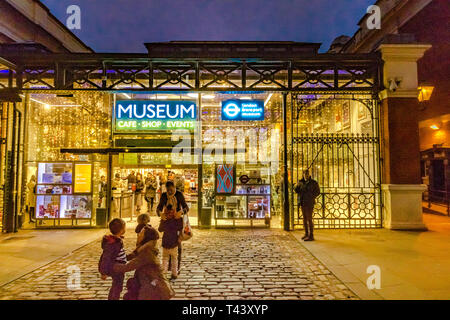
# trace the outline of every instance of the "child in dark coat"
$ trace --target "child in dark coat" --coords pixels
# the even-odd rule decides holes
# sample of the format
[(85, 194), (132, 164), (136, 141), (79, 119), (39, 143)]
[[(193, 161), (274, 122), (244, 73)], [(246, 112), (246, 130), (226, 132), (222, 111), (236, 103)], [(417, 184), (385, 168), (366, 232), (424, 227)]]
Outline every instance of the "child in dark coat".
[(161, 215), (161, 221), (158, 230), (163, 233), (162, 242), (162, 250), (163, 248), (162, 261), (163, 269), (166, 273), (168, 270), (169, 258), (171, 262), (171, 267), (172, 279), (176, 279), (178, 275), (178, 253), (179, 237), (180, 233), (183, 228), (183, 221), (180, 212), (176, 212), (170, 203)]
[(103, 250), (99, 263), (99, 271), (103, 280), (106, 280), (107, 276), (112, 276), (112, 285), (109, 292), (108, 300), (119, 300), (121, 292), (123, 290), (124, 274), (116, 272), (113, 269), (114, 265), (119, 264), (126, 264), (127, 262), (126, 254), (124, 248), (122, 239), (126, 229), (126, 223), (121, 219), (117, 218), (112, 220), (109, 224), (110, 235), (106, 235), (103, 237), (101, 245)]
[(151, 227), (150, 222), (150, 218), (149, 214), (145, 213), (141, 214), (137, 217), (137, 223), (138, 223), (135, 229), (135, 233), (138, 234), (142, 231), (145, 226)]

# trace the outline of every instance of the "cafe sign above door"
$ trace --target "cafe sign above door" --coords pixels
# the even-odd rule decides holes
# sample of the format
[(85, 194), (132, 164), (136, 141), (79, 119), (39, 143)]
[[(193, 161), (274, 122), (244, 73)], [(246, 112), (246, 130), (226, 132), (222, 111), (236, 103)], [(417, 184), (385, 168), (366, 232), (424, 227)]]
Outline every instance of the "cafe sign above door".
[(158, 130), (167, 130), (184, 129), (193, 130), (194, 128), (197, 115), (197, 107), (195, 102), (191, 101), (177, 101), (173, 100), (169, 101), (151, 100), (118, 100), (115, 104), (115, 131), (135, 131)]

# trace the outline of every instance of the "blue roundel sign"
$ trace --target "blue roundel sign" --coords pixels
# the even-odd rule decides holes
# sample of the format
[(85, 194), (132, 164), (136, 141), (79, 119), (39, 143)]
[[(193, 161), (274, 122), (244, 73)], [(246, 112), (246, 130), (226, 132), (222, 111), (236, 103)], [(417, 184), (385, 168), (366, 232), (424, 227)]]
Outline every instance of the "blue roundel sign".
[(232, 121), (260, 121), (264, 120), (264, 100), (232, 100), (228, 100), (222, 101), (221, 110), (221, 120)]

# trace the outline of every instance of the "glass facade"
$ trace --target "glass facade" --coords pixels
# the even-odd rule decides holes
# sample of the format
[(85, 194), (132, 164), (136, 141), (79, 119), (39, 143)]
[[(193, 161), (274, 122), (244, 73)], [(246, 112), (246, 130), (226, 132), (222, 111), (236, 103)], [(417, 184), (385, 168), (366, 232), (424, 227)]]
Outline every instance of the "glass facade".
[[(28, 108), (26, 145), (25, 149), (26, 163), (26, 180), (29, 184), (33, 177), (37, 177), (37, 182), (35, 190), (35, 205), (29, 204), (36, 222), (35, 226), (65, 226), (70, 225), (91, 226), (95, 218), (96, 208), (105, 206), (104, 200), (105, 196), (98, 187), (102, 176), (107, 176), (107, 156), (95, 153), (82, 155), (61, 153), (60, 148), (97, 148), (110, 146), (111, 126), (111, 95), (106, 93), (94, 93), (76, 92), (63, 94), (29, 94), (26, 99)], [(82, 164), (89, 164), (90, 169), (83, 173), (77, 172), (77, 168), (82, 168)], [(28, 188), (25, 192), (29, 198), (33, 190)]]
[[(315, 209), (315, 222), (318, 227), (377, 227), (381, 221), (379, 209), (378, 127), (377, 106), (369, 96), (341, 95), (308, 95), (286, 94), (286, 129), (283, 123), (283, 93), (266, 91), (233, 92), (123, 93), (68, 91), (63, 94), (33, 93), (27, 94), (25, 99), (27, 107), (25, 155), (25, 181), (27, 185), (36, 176), (35, 200), (33, 216), (36, 220), (35, 226), (95, 226), (98, 213), (110, 207), (110, 217), (134, 218), (140, 212), (153, 211), (168, 179), (181, 180), (178, 188), (185, 193), (194, 225), (199, 224), (201, 214), (211, 216), (211, 222), (218, 227), (239, 226), (281, 226), (283, 222), (283, 186), (284, 162), (288, 165), (290, 222), (293, 227), (301, 226), (301, 212), (298, 208), (294, 188), (304, 169), (309, 169), (314, 179), (318, 180), (322, 193)], [(154, 127), (152, 122), (143, 120), (143, 129), (135, 130), (134, 120), (118, 123), (116, 106), (120, 100), (124, 106), (122, 112), (128, 112), (127, 101), (164, 103), (186, 101), (193, 103), (196, 107), (192, 128), (172, 128)], [(143, 183), (152, 176), (156, 181), (155, 195), (149, 198), (145, 186), (138, 196), (129, 177), (132, 172), (141, 175)], [(239, 105), (240, 111), (247, 106), (249, 111), (242, 118), (232, 118), (234, 106), (226, 107), (230, 103)], [(220, 176), (219, 166), (223, 164), (232, 166), (232, 176)], [(232, 182), (232, 191), (222, 195), (218, 190), (221, 179), (224, 184)], [(75, 168), (83, 164), (89, 165), (89, 174), (77, 174)], [(89, 149), (113, 149), (110, 158), (107, 153)], [(287, 160), (283, 153), (285, 137), (288, 144)], [(72, 153), (61, 153), (62, 148), (80, 150)], [(23, 198), (27, 198), (31, 189), (23, 188)], [(113, 201), (106, 203), (109, 187)], [(175, 126), (176, 121), (163, 124)], [(245, 119), (256, 115), (259, 119)]]

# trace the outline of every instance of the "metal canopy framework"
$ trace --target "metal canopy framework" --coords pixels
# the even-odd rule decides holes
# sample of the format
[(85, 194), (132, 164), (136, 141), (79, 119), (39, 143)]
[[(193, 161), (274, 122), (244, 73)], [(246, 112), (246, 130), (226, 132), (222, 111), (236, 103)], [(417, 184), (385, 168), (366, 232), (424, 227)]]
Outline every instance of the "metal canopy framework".
[[(379, 53), (363, 54), (317, 54), (318, 45), (286, 42), (204, 43), (181, 42), (171, 43), (147, 44), (148, 54), (116, 54), (82, 53), (56, 54), (49, 53), (21, 54), (3, 53), (0, 58), (0, 101), (17, 97), (21, 93), (52, 93), (61, 94), (72, 91), (111, 92), (170, 92), (175, 93), (188, 91), (203, 92), (226, 92), (235, 93), (268, 91), (282, 92), (283, 126), (286, 131), (283, 136), (283, 199), (293, 199), (293, 186), (289, 184), (289, 167), (294, 178), (293, 170), (300, 171), (304, 164), (297, 159), (304, 159), (308, 165), (314, 164), (316, 158), (327, 164), (332, 172), (344, 159), (348, 169), (355, 163), (360, 163), (363, 156), (347, 156), (355, 150), (347, 146), (359, 145), (372, 147), (371, 159), (376, 161), (379, 154), (379, 122), (377, 95), (382, 86), (382, 61)], [(373, 137), (351, 138), (334, 137), (324, 139), (313, 134), (306, 137), (292, 131), (294, 127), (298, 128), (299, 115), (308, 99), (320, 94), (357, 99), (368, 108), (374, 128)], [(381, 220), (369, 217), (363, 206), (379, 206), (381, 202), (379, 194), (379, 169), (375, 181), (369, 186), (371, 190), (347, 191), (346, 196), (330, 189), (321, 203), (320, 221), (333, 220), (326, 228), (334, 223), (336, 212), (325, 206), (336, 197), (347, 205), (343, 210), (349, 213), (346, 221), (357, 217), (361, 223), (343, 227), (378, 227)], [(145, 153), (168, 152), (168, 148), (137, 147), (131, 148), (117, 147), (101, 148), (62, 148), (61, 152), (84, 154), (94, 153), (109, 154), (108, 171), (112, 170), (112, 153)], [(288, 201), (284, 201), (285, 229), (289, 231), (294, 212)], [(299, 145), (314, 150), (312, 159), (297, 150)], [(331, 149), (337, 154), (328, 160), (322, 151)], [(190, 152), (202, 152), (194, 148)], [(364, 93), (364, 99), (358, 96)], [(111, 174), (108, 178), (111, 185)]]
[(334, 92), (378, 92), (380, 84), (380, 72), (381, 60), (378, 54), (351, 55), (341, 54), (306, 54), (293, 59), (281, 54), (277, 60), (276, 54), (256, 58), (156, 58), (146, 54), (40, 54), (13, 56), (4, 56), (5, 59), (14, 63), (0, 73), (0, 89), (31, 90), (53, 90), (154, 91), (259, 91)]

